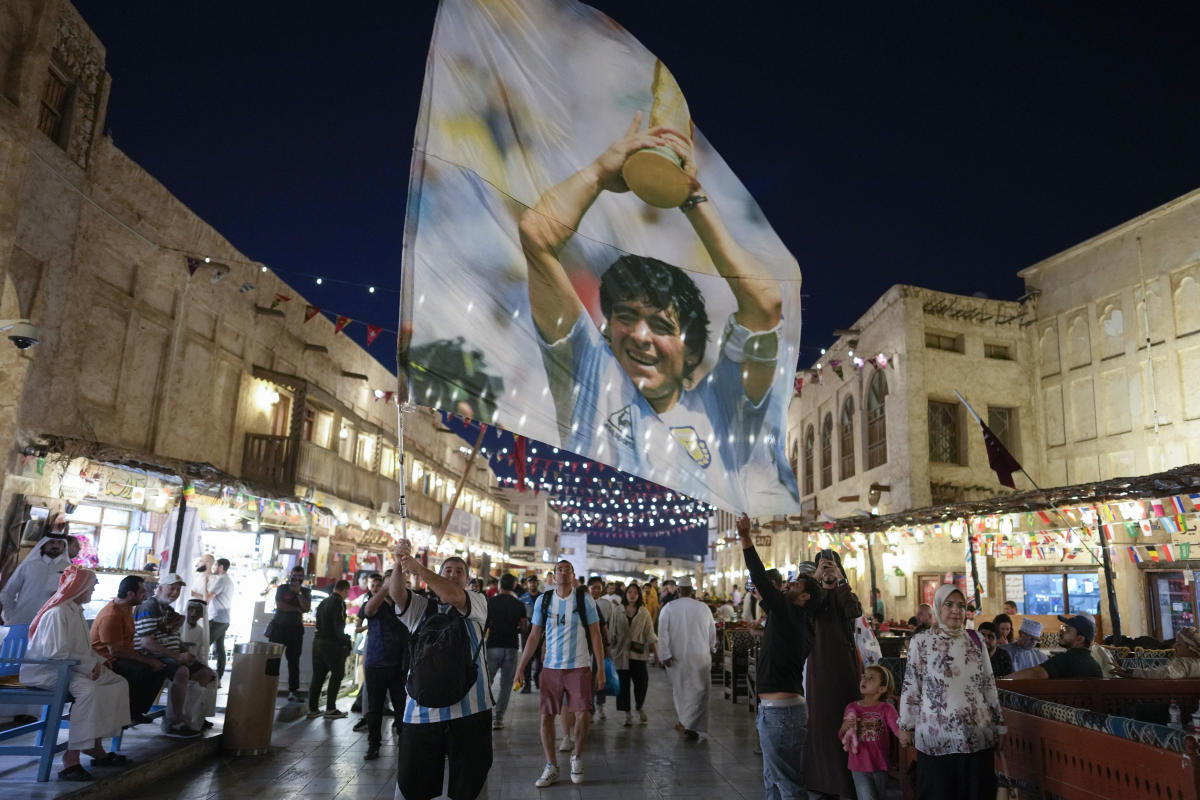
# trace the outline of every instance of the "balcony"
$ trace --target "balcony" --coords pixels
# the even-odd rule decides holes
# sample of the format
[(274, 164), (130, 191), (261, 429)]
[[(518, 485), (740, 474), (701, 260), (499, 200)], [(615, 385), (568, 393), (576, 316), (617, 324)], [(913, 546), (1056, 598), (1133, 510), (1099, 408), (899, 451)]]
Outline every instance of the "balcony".
[(288, 436), (283, 436), (247, 433), (245, 439), (241, 474), (243, 478), (253, 483), (284, 494), (291, 494), (294, 490), (294, 471), (295, 467), (292, 447)]
[(309, 442), (302, 440), (294, 481), (358, 504), (378, 509), (385, 501), (394, 508), (399, 492), (396, 482), (340, 458), (336, 453)]

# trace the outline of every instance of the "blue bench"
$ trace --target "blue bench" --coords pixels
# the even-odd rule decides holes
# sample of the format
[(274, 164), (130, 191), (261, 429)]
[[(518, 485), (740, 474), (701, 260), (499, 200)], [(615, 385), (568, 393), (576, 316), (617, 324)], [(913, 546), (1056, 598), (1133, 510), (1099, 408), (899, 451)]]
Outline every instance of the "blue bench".
[[(0, 705), (24, 705), (43, 706), (45, 710), (40, 720), (11, 728), (0, 733), (0, 742), (37, 732), (37, 745), (0, 745), (0, 755), (39, 756), (38, 782), (48, 782), (55, 754), (66, 749), (67, 743), (58, 743), (58, 732), (64, 724), (62, 709), (67, 701), (71, 668), (79, 663), (73, 660), (56, 660), (28, 659), (24, 657), (28, 646), (28, 625), (9, 626), (9, 633), (0, 646)], [(20, 684), (17, 679), (22, 664), (53, 664), (57, 671), (55, 688), (50, 690), (32, 688)]]
[[(39, 757), (38, 782), (48, 782), (54, 755), (65, 750), (68, 744), (57, 742), (58, 731), (69, 728), (69, 714), (62, 713), (65, 705), (73, 700), (69, 692), (70, 669), (79, 663), (73, 660), (49, 660), (24, 658), (28, 645), (28, 625), (9, 626), (9, 633), (0, 647), (0, 705), (23, 705), (44, 706), (44, 712), (39, 720), (11, 728), (0, 733), (0, 742), (37, 732), (37, 745), (0, 745), (0, 755), (35, 755)], [(58, 670), (54, 690), (37, 689), (19, 684), (18, 674), (21, 664), (54, 664)], [(165, 706), (154, 705), (145, 716), (152, 719), (163, 716)], [(111, 752), (119, 752), (122, 735), (112, 737)]]

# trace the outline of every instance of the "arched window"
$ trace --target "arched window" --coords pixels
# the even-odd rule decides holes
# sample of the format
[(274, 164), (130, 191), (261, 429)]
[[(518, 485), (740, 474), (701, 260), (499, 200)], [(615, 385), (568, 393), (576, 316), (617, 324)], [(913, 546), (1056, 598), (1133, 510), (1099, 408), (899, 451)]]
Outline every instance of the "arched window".
[(867, 470), (887, 463), (886, 422), (886, 408), (887, 382), (883, 371), (876, 371), (870, 382), (866, 402), (866, 442)]
[(855, 471), (855, 458), (853, 438), (854, 420), (854, 401), (852, 396), (847, 396), (842, 407), (839, 428), (839, 446), (840, 464), (839, 479), (844, 480), (854, 475)]
[(808, 496), (814, 492), (814, 460), (815, 438), (815, 430), (813, 426), (809, 424), (804, 437), (803, 455), (804, 459), (804, 486), (803, 493)]
[(821, 488), (826, 488), (832, 485), (833, 479), (832, 454), (833, 422), (831, 413), (827, 413), (823, 422), (821, 436)]

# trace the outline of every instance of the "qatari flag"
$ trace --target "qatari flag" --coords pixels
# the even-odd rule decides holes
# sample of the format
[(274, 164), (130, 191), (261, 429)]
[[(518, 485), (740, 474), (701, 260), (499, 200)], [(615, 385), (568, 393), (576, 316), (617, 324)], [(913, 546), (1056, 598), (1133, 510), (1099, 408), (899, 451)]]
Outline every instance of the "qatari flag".
[(1023, 470), (1021, 465), (986, 424), (979, 420), (983, 433), (990, 468), (996, 472), (999, 481), (1002, 485), (1016, 489), (1012, 473)]
[(986, 424), (962, 395), (955, 390), (957, 396), (981, 427), (983, 435), (990, 468), (996, 472), (999, 482), (1004, 486), (1015, 489), (1012, 473), (1023, 470), (1021, 465), (994, 433)]

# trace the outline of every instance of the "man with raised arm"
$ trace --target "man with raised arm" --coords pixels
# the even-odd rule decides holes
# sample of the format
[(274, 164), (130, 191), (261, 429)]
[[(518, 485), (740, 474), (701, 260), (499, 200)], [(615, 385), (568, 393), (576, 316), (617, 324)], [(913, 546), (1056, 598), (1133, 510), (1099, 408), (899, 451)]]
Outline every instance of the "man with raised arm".
[[(411, 543), (403, 538), (392, 550), (397, 562), (388, 583), (388, 591), (395, 604), (395, 614), (414, 636), (438, 614), (465, 619), (467, 639), (475, 662), (475, 678), (460, 698), (445, 706), (436, 707), (424, 706), (410, 693), (405, 706), (400, 730), (397, 785), (399, 793), (407, 800), (430, 800), (441, 795), (447, 759), (449, 764), (448, 796), (457, 800), (474, 800), (485, 784), (492, 762), (491, 700), (487, 685), (487, 672), (482, 643), (487, 614), (486, 596), (467, 590), (469, 579), (467, 565), (463, 559), (452, 555), (443, 561), (439, 572), (433, 572), (412, 556)], [(408, 586), (410, 576), (425, 584), (435, 597), (417, 595)], [(410, 677), (420, 666), (415, 660), (408, 665)]]
[[(652, 449), (678, 443), (704, 473), (704, 481), (736, 498), (746, 497), (747, 466), (764, 468), (794, 498), (795, 482), (784, 457), (777, 393), (770, 390), (781, 377), (776, 363), (782, 342), (782, 297), (777, 280), (733, 238), (699, 183), (691, 140), (664, 126), (640, 131), (640, 112), (622, 136), (592, 163), (549, 190), (520, 218), (520, 238), (528, 265), (530, 300), (564, 447), (637, 472)], [(676, 153), (692, 183), (690, 195), (680, 208), (736, 300), (737, 308), (724, 325), (719, 358), (706, 378), (694, 374), (703, 359), (710, 330), (703, 296), (687, 272), (652, 257), (623, 254), (601, 276), (599, 295), (605, 322), (599, 330), (587, 316), (559, 256), (601, 191), (628, 192), (621, 170), (628, 155), (647, 147), (669, 147)], [(656, 418), (668, 426), (670, 440), (653, 442)]]

